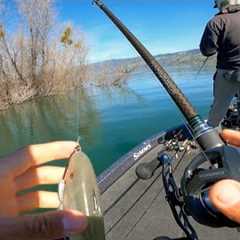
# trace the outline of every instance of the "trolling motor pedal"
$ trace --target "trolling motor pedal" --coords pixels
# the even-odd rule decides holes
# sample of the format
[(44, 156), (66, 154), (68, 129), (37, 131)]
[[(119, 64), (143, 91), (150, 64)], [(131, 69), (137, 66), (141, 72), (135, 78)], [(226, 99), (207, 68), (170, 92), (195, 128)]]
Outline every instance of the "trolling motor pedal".
[(139, 164), (136, 169), (135, 172), (138, 178), (142, 180), (147, 180), (153, 177), (153, 176), (155, 172), (161, 165), (161, 163), (158, 158), (155, 159), (151, 161), (151, 162)]
[(164, 164), (162, 163), (166, 163), (167, 161), (171, 161), (171, 160), (165, 152), (166, 151), (161, 151), (163, 152), (159, 152), (157, 158), (156, 158), (151, 161), (146, 163), (142, 163), (137, 166), (135, 172), (139, 179), (146, 180), (147, 180), (153, 177), (156, 170)]

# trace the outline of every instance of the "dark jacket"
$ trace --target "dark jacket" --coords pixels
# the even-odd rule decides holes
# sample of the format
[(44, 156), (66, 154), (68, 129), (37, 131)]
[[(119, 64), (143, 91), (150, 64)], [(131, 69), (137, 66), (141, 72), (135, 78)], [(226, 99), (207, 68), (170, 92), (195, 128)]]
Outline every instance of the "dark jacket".
[(230, 13), (219, 14), (209, 21), (205, 29), (200, 45), (200, 50), (204, 56), (209, 56), (213, 55), (217, 53), (217, 69), (234, 70), (240, 70), (240, 7), (229, 12)]

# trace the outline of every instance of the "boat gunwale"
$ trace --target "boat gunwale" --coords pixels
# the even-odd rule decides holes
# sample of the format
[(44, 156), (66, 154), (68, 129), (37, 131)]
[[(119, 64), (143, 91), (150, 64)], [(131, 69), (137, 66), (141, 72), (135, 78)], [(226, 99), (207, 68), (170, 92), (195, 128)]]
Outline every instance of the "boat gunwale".
[[(97, 182), (99, 186), (100, 192), (102, 194), (110, 187), (130, 168), (139, 161), (144, 156), (154, 149), (154, 148), (160, 144), (161, 144), (159, 140), (165, 136), (165, 134), (169, 131), (162, 131), (150, 137), (136, 146), (130, 151), (125, 154), (121, 157), (108, 168), (100, 174), (97, 178)], [(139, 152), (149, 145), (149, 143), (151, 147), (142, 153), (138, 158), (134, 157), (134, 154)]]
[[(142, 156), (143, 157), (151, 151), (157, 146), (161, 144), (163, 140), (166, 140), (172, 138), (175, 133), (181, 129), (183, 130), (183, 135), (184, 133), (185, 138), (191, 139), (192, 137), (189, 131), (191, 131), (190, 130), (186, 123), (184, 123), (160, 132), (150, 137), (136, 146), (131, 150), (125, 154), (121, 157), (108, 168), (100, 174), (97, 178), (97, 182), (99, 186), (100, 193), (101, 195), (117, 181), (120, 177), (124, 175), (124, 173), (134, 165), (141, 160)], [(148, 149), (136, 159), (134, 158), (134, 154), (137, 153), (146, 147), (149, 143), (151, 147), (151, 148)]]

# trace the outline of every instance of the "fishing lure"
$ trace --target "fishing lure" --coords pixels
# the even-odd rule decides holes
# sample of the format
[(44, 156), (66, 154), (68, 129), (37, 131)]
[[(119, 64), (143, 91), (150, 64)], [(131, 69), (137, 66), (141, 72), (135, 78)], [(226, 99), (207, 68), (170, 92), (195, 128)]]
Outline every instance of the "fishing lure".
[(88, 226), (86, 231), (81, 234), (77, 236), (70, 237), (66, 237), (65, 240), (105, 240), (104, 223), (100, 205), (100, 196), (95, 173), (93, 169), (92, 165), (89, 159), (81, 150), (80, 145), (78, 145), (75, 149), (70, 158), (61, 182), (59, 184), (58, 191), (60, 203), (59, 209), (72, 209), (77, 210), (81, 212), (87, 216)]

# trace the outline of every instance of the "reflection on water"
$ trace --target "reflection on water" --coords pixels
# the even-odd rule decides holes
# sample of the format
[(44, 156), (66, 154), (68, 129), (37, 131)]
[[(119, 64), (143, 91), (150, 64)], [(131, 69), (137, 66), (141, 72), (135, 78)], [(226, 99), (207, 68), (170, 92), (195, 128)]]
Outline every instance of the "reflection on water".
[[(88, 91), (75, 90), (67, 95), (63, 95), (40, 99), (16, 106), (11, 107), (8, 111), (0, 112), (0, 154), (3, 155), (27, 144), (45, 142), (56, 140), (76, 140), (79, 135), (81, 136), (80, 142), (84, 151), (88, 154), (91, 159), (98, 174), (137, 144), (154, 134), (162, 130), (175, 126), (183, 121), (182, 116), (165, 91), (160, 85), (152, 73), (143, 69), (130, 75), (127, 84), (120, 88), (108, 89), (88, 89)], [(168, 69), (170, 74), (200, 113), (201, 115), (206, 116), (212, 99), (212, 71), (203, 71), (196, 80), (196, 69), (187, 68), (183, 69), (176, 68), (174, 69)]]
[(11, 107), (8, 111), (2, 112), (0, 116), (0, 133), (2, 137), (0, 138), (1, 154), (4, 154), (24, 145), (32, 143), (37, 143), (58, 140), (76, 140), (79, 135), (83, 138), (85, 142), (91, 143), (94, 128), (98, 128), (99, 124), (99, 115), (94, 102), (84, 91), (76, 90), (68, 95), (64, 95), (45, 98), (34, 101), (28, 102), (24, 104)]

